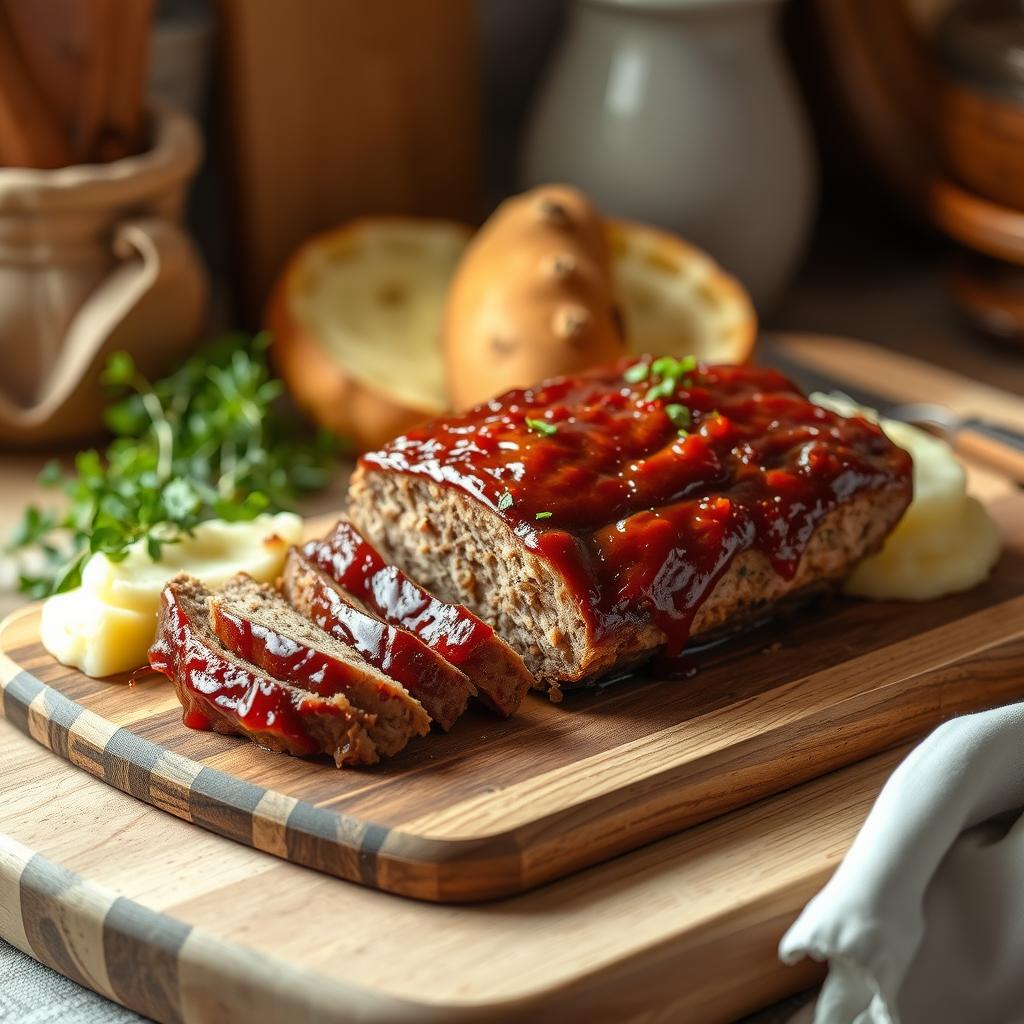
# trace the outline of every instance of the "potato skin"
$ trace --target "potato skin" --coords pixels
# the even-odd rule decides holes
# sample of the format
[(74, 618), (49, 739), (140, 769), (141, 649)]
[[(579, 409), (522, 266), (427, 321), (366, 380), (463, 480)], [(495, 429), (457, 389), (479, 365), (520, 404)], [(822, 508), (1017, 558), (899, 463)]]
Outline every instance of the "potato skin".
[(443, 330), (449, 396), (455, 409), (469, 407), (513, 387), (526, 386), (548, 377), (577, 372), (619, 358), (626, 349), (611, 278), (610, 255), (600, 214), (578, 189), (550, 184), (504, 201), (478, 233), (459, 264), (448, 295)]

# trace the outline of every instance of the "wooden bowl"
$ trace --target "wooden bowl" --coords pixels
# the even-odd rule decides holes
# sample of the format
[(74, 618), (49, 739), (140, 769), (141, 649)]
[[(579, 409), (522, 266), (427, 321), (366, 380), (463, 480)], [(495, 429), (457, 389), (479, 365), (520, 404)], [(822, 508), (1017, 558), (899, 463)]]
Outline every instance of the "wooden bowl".
[(942, 148), (948, 172), (979, 196), (1018, 210), (1024, 210), (1024, 104), (1016, 99), (1004, 98), (967, 87), (959, 83), (949, 82), (943, 93), (943, 117), (940, 123)]
[(977, 195), (948, 179), (936, 179), (930, 190), (930, 210), (935, 223), (948, 235), (968, 248), (994, 258), (1024, 266), (1024, 212)]
[(944, 83), (939, 96), (939, 136), (947, 173), (979, 196), (1024, 211), (1024, 32), (1018, 0), (987, 0), (983, 3), (957, 3), (941, 21), (935, 39), (935, 48), (944, 72)]
[(949, 291), (959, 309), (972, 325), (990, 338), (1016, 346), (1024, 346), (1024, 267), (993, 260), (973, 254), (965, 254), (951, 268), (947, 282)]
[(991, 339), (1024, 346), (1024, 212), (976, 195), (948, 180), (936, 180), (930, 191), (930, 209), (935, 223), (948, 235), (971, 251), (958, 256), (947, 279), (950, 294), (960, 310), (972, 324)]

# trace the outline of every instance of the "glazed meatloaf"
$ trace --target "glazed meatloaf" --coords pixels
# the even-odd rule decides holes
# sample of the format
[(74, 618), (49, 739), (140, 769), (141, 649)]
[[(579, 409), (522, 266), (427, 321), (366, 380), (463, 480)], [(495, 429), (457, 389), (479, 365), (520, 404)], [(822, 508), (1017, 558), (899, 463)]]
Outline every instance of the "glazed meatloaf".
[(183, 708), (184, 723), (193, 728), (245, 736), (263, 747), (300, 756), (324, 753), (332, 756), (338, 766), (376, 763), (378, 756), (369, 734), (375, 718), (352, 705), (343, 693), (321, 696), (261, 672), (257, 668), (226, 650), (212, 631), (210, 620), (212, 593), (197, 580), (183, 573), (170, 581), (163, 590), (157, 636), (149, 652), (150, 666), (171, 679)]
[(283, 592), (289, 602), (301, 615), (332, 636), (355, 649), (365, 661), (399, 683), (421, 703), (433, 721), (447, 731), (466, 709), (469, 698), (477, 692), (467, 676), (430, 647), (414, 633), (385, 622), (368, 611), (360, 601), (323, 573), (298, 550), (293, 548), (288, 554), (281, 584)]
[(348, 520), (341, 519), (325, 537), (308, 543), (301, 549), (303, 557), (385, 621), (414, 633), (449, 662), (465, 673), (478, 690), (480, 695), (493, 709), (506, 716), (515, 713), (534, 681), (519, 655), (485, 623), (464, 606), (445, 602), (431, 594), (395, 566), (388, 564)]
[(301, 687), (320, 697), (344, 696), (351, 705), (368, 714), (366, 730), (379, 756), (394, 756), (414, 737), (428, 734), (431, 720), (423, 708), (402, 686), (365, 661), (353, 648), (334, 638), (297, 613), (275, 589), (240, 573), (213, 594), (210, 604), (210, 625), (215, 636), (228, 651), (272, 676)]
[(911, 461), (876, 425), (859, 418), (844, 418), (811, 403), (780, 373), (757, 368), (698, 365), (691, 359), (644, 358), (578, 377), (561, 378), (507, 393), (471, 410), (428, 423), (361, 459), (349, 490), (349, 517), (382, 554), (445, 601), (464, 603), (490, 624), (518, 651), (541, 684), (557, 689), (627, 668), (660, 652), (670, 665), (692, 639), (704, 640), (758, 621), (802, 596), (837, 585), (861, 558), (879, 548), (911, 500)]

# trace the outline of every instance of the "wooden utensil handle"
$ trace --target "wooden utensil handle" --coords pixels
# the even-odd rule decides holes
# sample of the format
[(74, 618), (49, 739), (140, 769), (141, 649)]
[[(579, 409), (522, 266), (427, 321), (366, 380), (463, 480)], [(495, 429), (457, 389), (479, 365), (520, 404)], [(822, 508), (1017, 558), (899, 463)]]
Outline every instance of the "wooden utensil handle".
[(33, 80), (15, 40), (5, 8), (0, 7), (0, 166), (43, 168), (57, 168), (72, 163), (70, 148), (61, 131), (60, 126)]
[(1024, 433), (975, 419), (968, 419), (953, 435), (952, 440), (955, 450), (966, 458), (976, 460), (999, 470), (1019, 484), (1024, 485)]

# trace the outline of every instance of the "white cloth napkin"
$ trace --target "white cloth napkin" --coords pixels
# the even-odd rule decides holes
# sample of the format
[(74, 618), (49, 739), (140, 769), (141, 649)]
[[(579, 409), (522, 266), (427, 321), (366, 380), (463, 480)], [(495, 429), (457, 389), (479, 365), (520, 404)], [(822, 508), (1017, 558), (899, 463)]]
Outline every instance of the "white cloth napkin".
[(779, 949), (783, 962), (794, 963), (806, 956), (829, 963), (829, 974), (816, 1005), (795, 1018), (821, 1024), (1013, 1024), (1024, 1021), (1024, 773), (1024, 703), (952, 720), (933, 732), (893, 773), (839, 869), (784, 936)]

